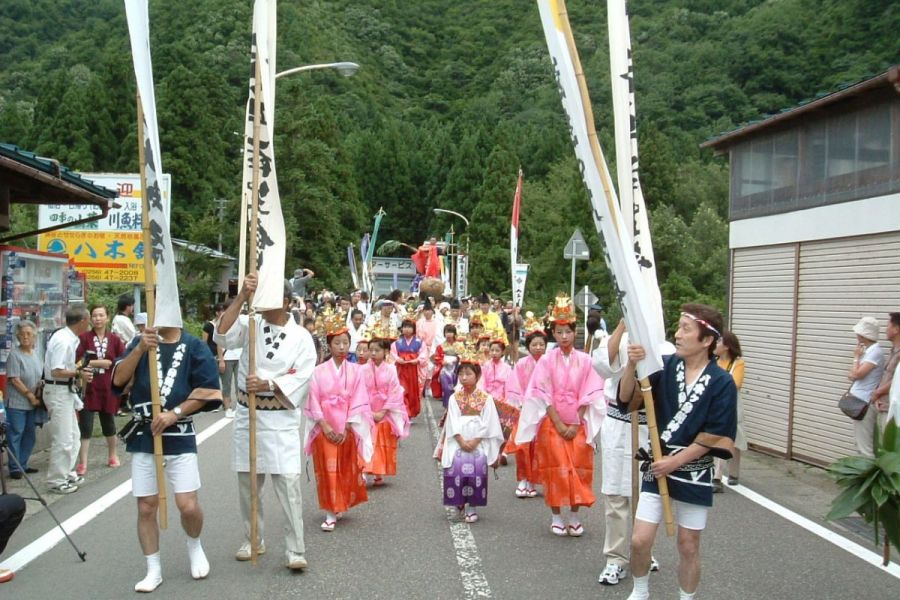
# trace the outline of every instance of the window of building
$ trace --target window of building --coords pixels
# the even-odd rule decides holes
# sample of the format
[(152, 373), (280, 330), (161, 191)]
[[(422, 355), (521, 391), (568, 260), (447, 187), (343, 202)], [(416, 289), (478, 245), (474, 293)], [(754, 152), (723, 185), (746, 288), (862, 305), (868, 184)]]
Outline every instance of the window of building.
[(732, 148), (731, 191), (731, 220), (741, 219), (836, 203), (900, 191), (900, 160), (892, 154), (892, 136), (898, 135), (898, 126), (892, 126), (892, 106), (890, 100), (857, 110), (806, 121), (795, 127), (778, 132), (759, 135)]

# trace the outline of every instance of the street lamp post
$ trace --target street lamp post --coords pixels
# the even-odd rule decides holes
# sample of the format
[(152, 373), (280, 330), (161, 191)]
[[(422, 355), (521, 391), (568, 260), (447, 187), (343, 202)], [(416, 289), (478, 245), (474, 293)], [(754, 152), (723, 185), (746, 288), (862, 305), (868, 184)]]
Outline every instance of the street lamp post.
[[(469, 260), (469, 241), (470, 237), (468, 233), (469, 220), (463, 215), (455, 211), (439, 208), (434, 208), (433, 211), (436, 214), (445, 213), (453, 215), (463, 220), (465, 224), (466, 230), (465, 228), (466, 242), (465, 255)], [(456, 260), (456, 266), (455, 270), (458, 278), (459, 276), (459, 254), (457, 249)], [(453, 281), (453, 286), (456, 293), (458, 295), (459, 291), (456, 287), (456, 281)], [(468, 274), (466, 271), (466, 280)]]
[(293, 68), (276, 73), (275, 78), (276, 80), (282, 77), (292, 75), (296, 73), (322, 69), (334, 69), (344, 76), (349, 77), (355, 74), (358, 69), (360, 68), (358, 64), (351, 62), (337, 62), (330, 63), (307, 65)]

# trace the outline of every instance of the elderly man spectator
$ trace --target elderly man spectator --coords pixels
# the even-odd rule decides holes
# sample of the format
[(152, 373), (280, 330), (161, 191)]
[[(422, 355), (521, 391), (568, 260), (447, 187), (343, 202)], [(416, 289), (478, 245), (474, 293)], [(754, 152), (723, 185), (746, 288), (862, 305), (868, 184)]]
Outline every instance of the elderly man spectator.
[(68, 494), (78, 490), (78, 485), (85, 480), (74, 471), (80, 445), (80, 433), (75, 413), (82, 408), (83, 404), (75, 388), (75, 381), (80, 378), (85, 384), (93, 380), (90, 368), (83, 369), (76, 364), (76, 351), (79, 344), (79, 335), (90, 329), (89, 313), (84, 306), (73, 306), (66, 311), (66, 325), (51, 336), (46, 349), (44, 364), (44, 377), (45, 381), (44, 400), (50, 416), (50, 429), (51, 445), (47, 481), (50, 491), (60, 494)]
[(872, 394), (872, 402), (878, 412), (877, 416), (879, 424), (883, 429), (886, 424), (890, 402), (892, 383), (900, 358), (900, 312), (890, 312), (886, 331), (887, 337), (893, 346), (885, 363), (885, 367), (879, 384)]

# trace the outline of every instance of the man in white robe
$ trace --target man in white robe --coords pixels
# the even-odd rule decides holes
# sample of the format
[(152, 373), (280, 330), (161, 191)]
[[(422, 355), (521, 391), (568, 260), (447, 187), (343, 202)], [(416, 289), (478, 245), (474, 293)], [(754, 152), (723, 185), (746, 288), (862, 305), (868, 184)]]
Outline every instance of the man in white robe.
[[(265, 311), (252, 317), (256, 320), (256, 356), (255, 375), (249, 377), (249, 316), (239, 314), (242, 306), (256, 289), (257, 277), (251, 274), (245, 277), (241, 292), (221, 317), (213, 340), (225, 349), (243, 348), (238, 369), (238, 390), (233, 432), (232, 468), (238, 473), (240, 505), (246, 539), (235, 555), (237, 560), (244, 561), (251, 559), (250, 534), (249, 413), (248, 392), (256, 392), (257, 420), (256, 446), (257, 460), (257, 485), (261, 497), (266, 473), (270, 474), (277, 498), (284, 512), (286, 536), (286, 566), (294, 571), (307, 567), (303, 530), (301, 485), (302, 447), (300, 433), (302, 409), (307, 397), (308, 385), (316, 363), (316, 351), (311, 335), (289, 315), (291, 289), (286, 281), (283, 308)], [(258, 555), (266, 552), (263, 533), (263, 504), (260, 500), (258, 507)]]

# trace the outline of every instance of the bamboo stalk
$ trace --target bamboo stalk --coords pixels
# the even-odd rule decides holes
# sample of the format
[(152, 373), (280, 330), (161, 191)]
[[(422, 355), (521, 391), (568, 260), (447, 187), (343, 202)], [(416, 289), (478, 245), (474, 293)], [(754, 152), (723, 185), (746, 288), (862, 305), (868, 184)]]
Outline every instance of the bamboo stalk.
[[(258, 48), (255, 59), (254, 88), (252, 177), (250, 232), (248, 243), (248, 257), (250, 272), (256, 276), (258, 268), (258, 253), (257, 246), (260, 161), (259, 157), (261, 122), (261, 70), (259, 62), (259, 53)], [(257, 431), (257, 420), (256, 391), (248, 389), (249, 429), (249, 441), (250, 511), (250, 530), (251, 564), (256, 566), (258, 553), (258, 501), (256, 437)], [(254, 292), (248, 300), (249, 328), (248, 367), (248, 376), (256, 375), (256, 320), (253, 306)]]
[[(589, 142), (604, 190), (607, 202), (613, 211), (615, 206), (609, 174), (605, 166), (605, 160), (597, 138), (591, 103), (585, 79), (569, 22), (566, 8), (565, 0), (558, 0), (558, 18), (565, 36), (568, 49), (572, 60), (579, 89), (587, 126)], [(642, 378), (640, 383), (647, 414), (648, 427), (653, 455), (656, 460), (662, 457), (650, 384), (647, 378)], [(657, 479), (664, 513), (667, 535), (674, 536), (674, 522), (666, 477), (662, 477)]]
[[(145, 290), (147, 309), (147, 327), (155, 327), (155, 295), (156, 279), (153, 258), (145, 163), (144, 116), (140, 94), (137, 93), (137, 115), (139, 154), (139, 165), (142, 196), (142, 238), (145, 279)], [(160, 529), (167, 530), (167, 497), (162, 438), (161, 434), (153, 436), (153, 450), (158, 490), (158, 516)], [(149, 350), (148, 361), (151, 401), (152, 418), (156, 419), (162, 411), (160, 399), (160, 383), (157, 369), (158, 357), (156, 347)]]

